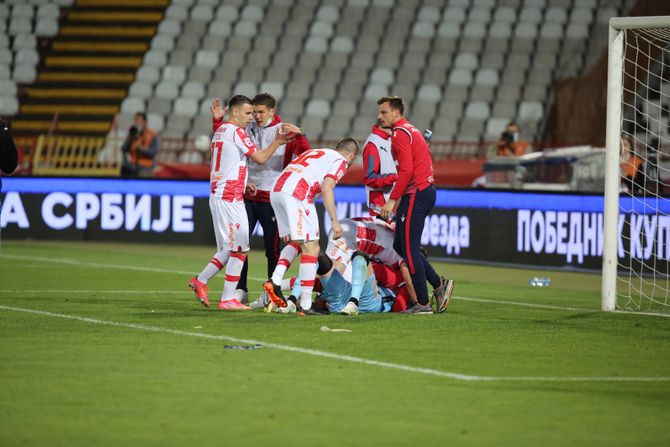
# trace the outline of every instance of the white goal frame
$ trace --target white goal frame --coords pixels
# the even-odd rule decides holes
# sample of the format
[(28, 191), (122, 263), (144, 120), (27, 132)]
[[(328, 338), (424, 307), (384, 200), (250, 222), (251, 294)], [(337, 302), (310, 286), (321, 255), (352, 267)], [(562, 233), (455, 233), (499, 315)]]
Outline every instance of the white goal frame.
[(605, 183), (603, 254), (601, 305), (603, 311), (616, 311), (618, 255), (618, 246), (619, 193), (620, 183), (619, 165), (621, 138), (624, 58), (625, 60), (624, 38), (625, 30), (632, 29), (670, 27), (670, 16), (659, 16), (655, 17), (618, 17), (610, 19), (609, 26), (607, 101)]

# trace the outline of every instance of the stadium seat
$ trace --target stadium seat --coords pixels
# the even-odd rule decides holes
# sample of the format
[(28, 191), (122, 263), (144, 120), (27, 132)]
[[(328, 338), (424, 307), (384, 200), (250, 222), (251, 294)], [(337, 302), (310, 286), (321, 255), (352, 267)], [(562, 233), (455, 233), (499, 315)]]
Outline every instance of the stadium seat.
[(543, 107), (541, 102), (535, 101), (525, 101), (520, 103), (518, 117), (520, 121), (531, 121), (529, 122), (539, 121), (542, 117), (544, 112)]
[(517, 17), (515, 8), (504, 6), (496, 8), (493, 18), (495, 22), (506, 23), (511, 24), (516, 22)]
[(370, 84), (366, 87), (364, 97), (366, 100), (375, 101), (382, 97), (390, 95), (389, 89), (387, 85), (379, 84)]
[(213, 9), (210, 5), (198, 4), (191, 9), (190, 14), (190, 18), (194, 20), (204, 21), (205, 22), (209, 22), (213, 15)]
[(13, 95), (7, 95), (4, 91), (0, 97), (0, 115), (8, 116), (12, 116), (17, 114), (19, 110), (19, 103), (17, 98)]
[(420, 101), (433, 103), (438, 102), (442, 100), (442, 94), (441, 90), (437, 85), (424, 84), (419, 87), (417, 94), (417, 97)]
[(170, 99), (154, 97), (147, 102), (146, 111), (152, 113), (157, 113), (165, 116), (165, 115), (169, 114), (172, 108), (172, 102)]
[(232, 24), (228, 20), (217, 19), (210, 23), (208, 29), (208, 33), (213, 36), (222, 36), (218, 39), (229, 36), (232, 32)]
[(181, 93), (182, 97), (194, 99), (198, 100), (202, 99), (205, 95), (205, 91), (204, 84), (200, 82), (192, 80), (188, 80), (182, 87)]
[(158, 98), (173, 100), (178, 96), (179, 92), (179, 86), (176, 82), (168, 80), (162, 80), (156, 85), (155, 92), (155, 96)]
[[(194, 117), (198, 112), (198, 100), (194, 98), (184, 97), (180, 97), (175, 100), (174, 107), (174, 111), (179, 114), (184, 116), (190, 118)], [(187, 126), (184, 131), (188, 130)], [(190, 120), (187, 122), (190, 123)]]
[(139, 112), (145, 112), (145, 101), (141, 98), (129, 96), (122, 101), (120, 108), (120, 112), (132, 114)]
[(488, 104), (484, 102), (479, 101), (475, 101), (467, 104), (465, 111), (465, 117), (474, 119), (483, 120), (488, 118), (490, 114), (490, 109)]
[(205, 49), (197, 51), (195, 59), (195, 64), (198, 66), (210, 68), (216, 68), (219, 64), (219, 52), (212, 50), (203, 50)]
[(177, 85), (181, 85), (185, 81), (186, 77), (186, 70), (184, 66), (178, 65), (168, 65), (163, 68), (162, 73), (162, 80), (171, 82)]
[(147, 116), (147, 126), (152, 129), (159, 133), (162, 132), (165, 126), (165, 120), (163, 115), (155, 113), (148, 113)]
[(238, 94), (247, 96), (251, 98), (258, 92), (258, 87), (256, 83), (251, 82), (241, 81), (236, 84), (233, 90), (234, 94)]
[(12, 47), (14, 50), (18, 50), (27, 48), (34, 49), (37, 47), (37, 40), (35, 35), (26, 33), (20, 33), (14, 37)]
[(174, 37), (178, 36), (181, 32), (181, 21), (167, 19), (162, 21), (159, 25), (157, 35), (171, 36)]
[(353, 52), (354, 48), (353, 40), (348, 36), (336, 36), (331, 42), (331, 51), (338, 53), (346, 53), (348, 54)]
[(322, 54), (327, 52), (328, 48), (328, 39), (322, 36), (311, 35), (307, 40), (304, 46), (305, 51), (310, 52), (318, 53)]
[(188, 15), (188, 11), (185, 6), (176, 4), (172, 4), (166, 9), (165, 13), (165, 17), (169, 19), (175, 19), (173, 20), (183, 21), (187, 19)]
[(261, 92), (266, 92), (272, 94), (277, 100), (281, 100), (284, 95), (284, 84), (280, 82), (276, 82), (266, 81), (261, 84), (259, 90)]
[(229, 23), (237, 21), (239, 17), (239, 12), (237, 6), (223, 3), (216, 9), (216, 16), (215, 14), (216, 19), (222, 19)]
[(477, 56), (472, 53), (467, 52), (463, 53), (458, 53), (454, 61), (454, 66), (457, 68), (469, 70), (473, 70), (477, 68), (478, 64)]
[(161, 50), (168, 52), (174, 49), (175, 44), (174, 37), (166, 34), (158, 34), (152, 39), (151, 48)]
[(35, 35), (41, 37), (53, 37), (57, 35), (58, 31), (58, 21), (54, 18), (45, 17), (38, 19), (35, 28)]
[(146, 100), (153, 96), (153, 89), (152, 84), (144, 81), (137, 80), (129, 87), (128, 94), (130, 96), (140, 98)]
[(172, 134), (178, 137), (186, 133), (190, 127), (191, 123), (191, 117), (180, 113), (174, 113), (169, 116), (166, 121), (164, 135), (168, 135)]
[(36, 70), (34, 64), (15, 64), (12, 78), (16, 81), (20, 83), (25, 83), (29, 84), (34, 82), (37, 76)]
[(144, 56), (144, 64), (147, 65), (157, 67), (164, 67), (167, 63), (167, 55), (165, 51), (161, 50), (155, 50), (153, 49), (146, 52)]
[(468, 86), (472, 84), (472, 73), (470, 70), (462, 68), (456, 68), (450, 73), (449, 78), (449, 83), (454, 85), (463, 86)]

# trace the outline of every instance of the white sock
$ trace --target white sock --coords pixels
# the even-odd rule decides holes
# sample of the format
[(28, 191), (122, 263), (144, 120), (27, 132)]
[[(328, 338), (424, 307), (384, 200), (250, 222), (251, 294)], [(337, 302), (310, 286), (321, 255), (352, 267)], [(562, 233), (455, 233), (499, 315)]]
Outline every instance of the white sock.
[(300, 247), (297, 243), (293, 242), (289, 242), (289, 244), (284, 247), (280, 253), (280, 256), (274, 271), (271, 278), (272, 282), (277, 285), (281, 285), (283, 277), (286, 271), (290, 266), (297, 256), (301, 251)]
[(301, 309), (310, 309), (312, 305), (312, 293), (314, 286), (317, 268), (318, 264), (317, 257), (307, 255), (303, 253), (301, 259), (299, 271), (299, 275), (301, 287), (300, 303)]
[(235, 292), (246, 257), (246, 254), (236, 253), (231, 253), (230, 258), (226, 266), (226, 275), (223, 292), (221, 297), (221, 301), (235, 299)]
[(229, 259), (230, 253), (229, 251), (224, 249), (224, 250), (217, 252), (200, 274), (197, 276), (197, 280), (206, 284), (207, 284), (208, 280), (215, 276), (219, 271), (223, 269)]

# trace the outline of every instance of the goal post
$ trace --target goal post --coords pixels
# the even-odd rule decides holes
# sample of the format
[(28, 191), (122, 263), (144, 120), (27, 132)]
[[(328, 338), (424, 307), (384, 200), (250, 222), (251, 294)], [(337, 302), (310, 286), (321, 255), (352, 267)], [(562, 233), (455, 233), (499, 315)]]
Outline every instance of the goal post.
[[(661, 157), (670, 145), (670, 16), (611, 18), (609, 25), (605, 182), (603, 252), (601, 307), (604, 311), (624, 310), (670, 313), (670, 210), (668, 200), (663, 197), (663, 182), (658, 175)], [(622, 151), (622, 135), (630, 136), (632, 150)]]

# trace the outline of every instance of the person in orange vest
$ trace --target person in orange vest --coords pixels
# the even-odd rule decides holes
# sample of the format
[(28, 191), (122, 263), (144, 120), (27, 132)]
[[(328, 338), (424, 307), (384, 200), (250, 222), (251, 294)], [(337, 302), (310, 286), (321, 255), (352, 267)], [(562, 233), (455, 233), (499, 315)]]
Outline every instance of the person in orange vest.
[(156, 131), (147, 127), (147, 118), (145, 113), (139, 112), (134, 115), (134, 123), (129, 130), (127, 138), (121, 148), (124, 156), (121, 172), (122, 176), (152, 175), (155, 164), (155, 158), (158, 147), (158, 137)]
[(522, 156), (528, 151), (529, 143), (525, 140), (521, 139), (520, 134), (520, 129), (517, 123), (511, 122), (507, 124), (506, 131), (502, 133), (497, 145), (497, 156)]
[(623, 189), (632, 194), (638, 194), (642, 192), (645, 186), (644, 170), (644, 166), (642, 158), (638, 156), (635, 145), (631, 136), (627, 134), (622, 134), (621, 139), (621, 158), (620, 162), (621, 180), (621, 185)]

